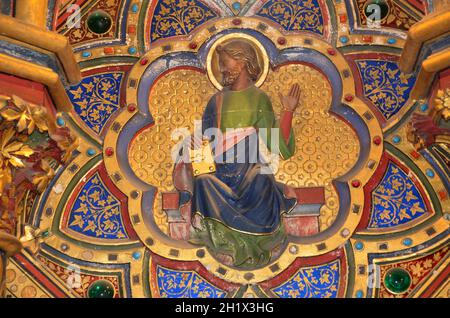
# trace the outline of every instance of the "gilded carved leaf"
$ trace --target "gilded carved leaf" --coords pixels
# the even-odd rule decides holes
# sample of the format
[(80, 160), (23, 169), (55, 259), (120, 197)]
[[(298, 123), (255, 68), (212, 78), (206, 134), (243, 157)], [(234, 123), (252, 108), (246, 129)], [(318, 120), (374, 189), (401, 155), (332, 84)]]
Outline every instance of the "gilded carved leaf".
[(444, 92), (444, 90), (440, 90), (438, 91), (437, 96), (435, 100), (436, 106), (436, 111), (440, 112), (440, 114), (445, 121), (446, 119), (446, 121), (450, 119), (450, 89), (446, 89)]
[(40, 106), (34, 105), (26, 102), (19, 97), (13, 95), (12, 99), (12, 105), (10, 105), (6, 102), (0, 104), (0, 115), (8, 121), (17, 121), (17, 129), (19, 133), (26, 130), (29, 135), (33, 132), (36, 127), (38, 128), (40, 132), (46, 131), (48, 130), (47, 121), (47, 114), (45, 108)]
[(25, 145), (21, 142), (13, 140), (15, 134), (15, 130), (11, 127), (2, 134), (0, 141), (1, 148), (0, 149), (0, 166), (6, 166), (11, 165), (11, 166), (23, 168), (25, 165), (20, 157), (30, 157), (34, 152), (29, 146)]
[(50, 166), (47, 160), (42, 160), (41, 165), (43, 172), (37, 175), (33, 178), (33, 184), (37, 186), (37, 190), (40, 192), (43, 192), (49, 183), (53, 178), (55, 176), (55, 172), (54, 171)]
[(6, 185), (11, 184), (12, 180), (11, 169), (8, 167), (4, 167), (6, 168), (0, 169), (0, 193), (2, 193)]

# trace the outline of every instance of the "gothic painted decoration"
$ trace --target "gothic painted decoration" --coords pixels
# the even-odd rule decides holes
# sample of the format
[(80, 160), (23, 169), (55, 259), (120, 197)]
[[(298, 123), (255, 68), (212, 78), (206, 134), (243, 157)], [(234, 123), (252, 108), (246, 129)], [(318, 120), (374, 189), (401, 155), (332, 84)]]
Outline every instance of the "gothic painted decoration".
[(121, 32), (120, 28), (120, 17), (124, 12), (124, 6), (130, 5), (125, 1), (122, 0), (118, 1), (103, 0), (95, 2), (82, 1), (83, 7), (77, 5), (78, 3), (67, 2), (55, 12), (56, 16), (56, 28), (58, 32), (64, 34), (68, 39), (72, 45), (83, 45), (87, 43), (95, 44), (96, 41), (110, 41), (119, 36)]
[(337, 297), (339, 278), (339, 261), (334, 261), (332, 263), (320, 266), (303, 268), (297, 272), (293, 278), (282, 285), (273, 289), (274, 293), (281, 298), (333, 298)]
[(210, 284), (195, 272), (179, 271), (175, 271), (158, 266), (157, 268), (158, 286), (161, 297), (168, 298), (222, 298), (226, 296), (225, 292)]
[(321, 6), (320, 7), (321, 2), (319, 0), (297, 1), (267, 1), (262, 7), (257, 14), (262, 17), (270, 19), (281, 25), (286, 31), (308, 31), (322, 35), (324, 34), (324, 19)]
[(211, 19), (217, 17), (217, 14), (201, 1), (195, 0), (182, 0), (168, 1), (157, 1), (154, 5), (152, 19), (151, 18), (150, 38), (152, 42), (161, 39), (174, 36), (187, 35), (197, 27)]
[(98, 74), (85, 77), (80, 84), (72, 87), (68, 90), (68, 94), (72, 102), (74, 110), (83, 122), (96, 134), (100, 134), (111, 116), (115, 113), (120, 106), (120, 90), (124, 74), (125, 73), (116, 72), (112, 73)]
[(362, 78), (363, 84), (363, 95), (375, 105), (382, 114), (385, 119), (389, 119), (399, 111), (408, 100), (410, 92), (414, 84), (415, 80), (413, 75), (402, 74), (395, 62), (375, 60), (356, 60), (357, 66)]
[(104, 239), (127, 239), (129, 236), (126, 230), (123, 219), (124, 207), (119, 198), (114, 195), (107, 187), (101, 177), (100, 173), (96, 172), (85, 182), (80, 190), (76, 195), (74, 202), (70, 207), (70, 211), (67, 217), (67, 229), (89, 237)]
[[(177, 189), (188, 190), (192, 185), (191, 213), (199, 222), (191, 236), (189, 241), (206, 245), (217, 253), (221, 253), (233, 258), (233, 265), (254, 267), (268, 264), (273, 250), (284, 241), (285, 235), (281, 226), (281, 214), (290, 212), (296, 204), (295, 198), (286, 199), (283, 193), (284, 189), (283, 184), (276, 184), (274, 177), (255, 146), (251, 145), (253, 135), (257, 141), (255, 127), (261, 131), (266, 130), (266, 146), (286, 159), (294, 154), (294, 136), (290, 126), (292, 118), (285, 119), (287, 115), (285, 111), (280, 124), (276, 122), (271, 103), (266, 94), (255, 86), (264, 66), (258, 63), (257, 52), (250, 42), (242, 40), (230, 40), (216, 47), (218, 62), (221, 66), (223, 90), (210, 99), (202, 117), (202, 139), (211, 134), (217, 134), (213, 154), (215, 158), (222, 156), (225, 160), (215, 160), (209, 170), (201, 171), (202, 162), (191, 162), (194, 175), (192, 180), (180, 180)], [(298, 84), (293, 84), (289, 94), (280, 97), (285, 107), (292, 112), (298, 105), (300, 93)], [(289, 133), (288, 137), (278, 136), (275, 144), (270, 134), (277, 125), (284, 125)], [(175, 169), (185, 170), (182, 164), (189, 163), (187, 156), (183, 152), (179, 162), (175, 164)], [(245, 88), (230, 89), (237, 78), (244, 78)], [(247, 158), (255, 156), (255, 160), (238, 160), (238, 155)], [(234, 144), (225, 141), (232, 136), (238, 140)], [(243, 65), (240, 69), (235, 68), (239, 63)], [(257, 134), (258, 140), (265, 137)], [(268, 170), (263, 173), (257, 172), (264, 169)], [(179, 178), (176, 170), (175, 181)], [(240, 128), (245, 132), (233, 130)], [(239, 153), (240, 147), (245, 149)], [(278, 144), (279, 150), (274, 149)], [(255, 105), (252, 101), (258, 101)]]
[(369, 226), (371, 228), (394, 227), (419, 218), (428, 212), (421, 193), (408, 175), (392, 162), (389, 162), (384, 177), (372, 194), (372, 214)]
[(448, 252), (450, 193), (449, 59), (446, 23), (450, 15), (433, 1), (388, 0), (308, 1), (128, 0), (112, 1), (64, 0), (39, 4), (47, 16), (31, 15), (24, 24), (19, 0), (0, 8), (0, 143), (0, 295), (7, 297), (54, 298), (267, 298), (370, 298), (449, 297)]
[[(404, 30), (408, 30), (412, 25), (418, 21), (423, 14), (422, 9), (424, 8), (419, 5), (412, 2), (406, 1), (406, 5), (394, 0), (374, 1), (356, 0), (352, 0), (355, 4), (358, 14), (360, 23), (367, 26), (372, 22), (374, 14), (379, 16), (380, 26), (392, 28), (396, 28)], [(374, 7), (377, 3), (380, 7)]]

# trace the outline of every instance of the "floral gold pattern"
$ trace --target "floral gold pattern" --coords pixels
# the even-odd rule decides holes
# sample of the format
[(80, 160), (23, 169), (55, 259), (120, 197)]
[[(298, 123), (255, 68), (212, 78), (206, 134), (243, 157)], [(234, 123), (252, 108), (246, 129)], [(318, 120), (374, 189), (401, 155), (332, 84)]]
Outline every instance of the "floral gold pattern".
[(322, 35), (324, 34), (323, 15), (318, 0), (308, 0), (304, 1), (294, 0), (283, 1), (279, 0), (273, 0), (267, 2), (260, 10), (257, 15), (273, 20), (279, 24), (287, 31), (310, 31)]
[[(120, 1), (112, 0), (100, 0), (85, 13), (79, 21), (76, 20), (72, 22), (70, 18), (67, 19), (66, 23), (62, 24), (58, 31), (59, 32), (64, 34), (68, 38), (70, 43), (73, 45), (85, 42), (98, 40), (103, 39), (110, 39), (115, 37), (117, 26), (117, 22), (118, 11), (120, 7)], [(107, 13), (111, 17), (113, 21), (111, 29), (107, 32), (103, 34), (97, 34), (91, 31), (88, 27), (87, 23), (87, 19), (92, 12), (97, 10), (102, 10)], [(73, 22), (79, 22), (79, 27), (67, 27)]]
[(406, 75), (399, 70), (397, 63), (389, 61), (375, 60), (358, 60), (356, 62), (363, 81), (363, 95), (376, 106), (386, 120), (395, 115), (406, 103), (409, 97), (412, 88), (415, 82), (415, 78), (413, 74)]
[(449, 251), (449, 247), (447, 246), (438, 251), (417, 259), (404, 262), (395, 263), (383, 265), (380, 266), (380, 277), (383, 278), (388, 271), (393, 268), (401, 268), (409, 272), (412, 278), (411, 285), (406, 293), (400, 294), (393, 294), (389, 292), (383, 282), (378, 291), (378, 298), (406, 298), (423, 279), (428, 276), (432, 274), (433, 269), (441, 262), (448, 257)]
[(419, 218), (427, 213), (425, 202), (416, 186), (408, 175), (392, 162), (389, 162), (386, 172), (382, 180), (372, 194), (372, 208), (371, 219), (369, 224), (369, 228), (386, 228), (393, 227), (410, 222)]
[(291, 64), (282, 66), (269, 73), (265, 82), (261, 88), (270, 96), (275, 114), (280, 114), (282, 107), (278, 95), (280, 91), (286, 93), (291, 85), (298, 82), (302, 91), (300, 106), (294, 113), (293, 122), (293, 128), (297, 146), (296, 155), (286, 160), (282, 160), (276, 176), (277, 180), (295, 188), (323, 186), (325, 190), (325, 205), (321, 208), (319, 220), (320, 232), (332, 225), (339, 211), (339, 198), (331, 181), (343, 175), (353, 167), (360, 151), (360, 146), (356, 134), (347, 124), (329, 112), (332, 96), (332, 90), (328, 81), (322, 73), (307, 65), (297, 64)]
[(74, 203), (71, 209), (70, 215), (68, 219), (68, 228), (85, 236), (103, 239), (126, 239), (129, 237), (125, 229), (124, 223), (122, 218), (120, 202), (108, 189), (97, 172), (88, 180), (81, 190)]
[[(8, 233), (14, 233), (16, 218), (25, 206), (22, 200), (25, 196), (31, 198), (44, 190), (55, 175), (54, 170), (58, 165), (66, 162), (72, 158), (73, 152), (78, 147), (77, 138), (66, 128), (56, 128), (55, 120), (45, 107), (26, 102), (17, 96), (0, 96), (0, 225), (0, 229)], [(71, 147), (65, 147), (66, 143)]]
[(155, 201), (154, 212), (155, 221), (162, 231), (168, 232), (167, 216), (162, 209), (161, 192), (173, 191), (172, 173), (173, 163), (171, 156), (171, 149), (178, 143), (170, 137), (174, 127), (188, 127), (192, 133), (194, 120), (201, 120), (203, 110), (207, 103), (209, 97), (213, 95), (214, 88), (205, 74), (194, 70), (179, 69), (162, 76), (153, 86), (150, 92), (149, 103), (155, 125), (142, 131), (130, 144), (129, 153), (131, 167), (138, 177), (144, 181), (158, 188), (158, 193)]
[(11, 167), (21, 168), (25, 167), (23, 160), (19, 157), (24, 157), (28, 158), (33, 154), (33, 150), (22, 142), (12, 139), (15, 135), (15, 131), (11, 126), (3, 133), (0, 139), (0, 165), (6, 169), (8, 169)]
[(158, 265), (157, 268), (157, 279), (160, 296), (164, 298), (222, 298), (226, 297), (226, 292), (211, 284), (204, 279), (195, 272), (193, 271), (179, 271), (165, 268)]
[(192, 0), (161, 0), (156, 4), (151, 23), (151, 28), (150, 32), (151, 36), (151, 41), (174, 36), (187, 35), (198, 26), (215, 17), (217, 17), (217, 14), (200, 1)]
[(123, 77), (123, 73), (107, 73), (103, 74), (98, 74), (91, 76), (85, 77), (80, 84), (72, 87), (68, 92), (68, 94), (72, 102), (76, 112), (87, 126), (95, 132), (95, 133), (100, 134), (111, 115), (119, 108), (120, 96), (120, 89)]
[(47, 123), (45, 119), (45, 112), (43, 108), (38, 107), (34, 107), (17, 96), (12, 96), (14, 107), (4, 107), (7, 105), (5, 101), (0, 110), (0, 115), (4, 118), (9, 121), (17, 121), (17, 131), (21, 133), (26, 129), (29, 136), (37, 126), (40, 132), (47, 131), (48, 129)]
[(438, 90), (435, 100), (435, 107), (434, 112), (439, 115), (439, 119), (443, 119), (447, 122), (450, 118), (450, 88), (446, 88), (445, 90)]
[(340, 260), (336, 260), (327, 264), (311, 267), (302, 268), (290, 279), (278, 287), (272, 289), (275, 295), (281, 298), (336, 298), (339, 288), (340, 264)]
[[(119, 287), (119, 282), (118, 277), (108, 275), (109, 273), (105, 275), (92, 275), (81, 272), (76, 273), (71, 267), (62, 266), (46, 258), (41, 255), (38, 255), (37, 258), (41, 263), (43, 265), (51, 271), (55, 275), (65, 284), (79, 297), (87, 298), (88, 289), (90, 285), (94, 282), (100, 280), (105, 280), (109, 282), (114, 286), (115, 294), (114, 298), (119, 298), (121, 293)], [(75, 274), (77, 274), (78, 278), (74, 278)]]
[[(383, 18), (380, 22), (380, 27), (389, 27), (398, 29), (403, 30), (407, 30), (414, 24), (420, 20), (422, 14), (407, 5), (407, 0), (404, 4), (403, 1), (400, 6), (395, 0), (385, 0), (385, 2), (389, 8), (389, 11), (387, 16)], [(357, 5), (359, 13), (359, 17), (361, 25), (367, 25), (367, 18), (364, 12), (366, 5), (371, 2), (365, 0), (356, 0)], [(410, 8), (408, 13), (405, 8), (405, 7)], [(411, 12), (414, 11), (414, 14)]]

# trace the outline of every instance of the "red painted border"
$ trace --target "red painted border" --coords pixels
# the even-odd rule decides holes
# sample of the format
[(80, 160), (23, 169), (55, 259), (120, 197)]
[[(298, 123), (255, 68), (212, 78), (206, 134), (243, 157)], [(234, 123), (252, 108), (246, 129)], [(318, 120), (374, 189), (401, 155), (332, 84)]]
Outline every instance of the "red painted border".
[(345, 297), (345, 291), (347, 283), (347, 273), (348, 271), (345, 250), (342, 248), (325, 254), (312, 257), (300, 257), (295, 260), (290, 266), (274, 278), (264, 281), (258, 285), (270, 296), (274, 296), (270, 289), (278, 286), (282, 284), (294, 276), (301, 268), (306, 267), (316, 266), (329, 263), (337, 259), (340, 261), (339, 288), (337, 293), (337, 297), (340, 298)]
[(450, 69), (447, 69), (439, 73), (439, 88), (442, 89), (450, 88)]
[(76, 0), (71, 4), (67, 5), (63, 11), (59, 11), (61, 4), (62, 0), (58, 0), (56, 4), (55, 5), (55, 17), (57, 17), (54, 24), (55, 30), (56, 30), (62, 27), (60, 26), (67, 21), (67, 18), (71, 15), (67, 12), (67, 8), (71, 5), (75, 4), (79, 6), (81, 11), (84, 4), (90, 0)]
[[(378, 167), (373, 176), (364, 187), (364, 208), (361, 220), (357, 227), (357, 231), (366, 230), (369, 224), (371, 215), (372, 199), (372, 193), (384, 177), (389, 162), (392, 162), (409, 177), (417, 188), (423, 199), (427, 210), (425, 214), (412, 222), (416, 224), (434, 213), (431, 205), (426, 196), (426, 193), (418, 181), (418, 180), (413, 171), (403, 164), (395, 157), (385, 151), (382, 156)], [(408, 224), (399, 225), (399, 227), (406, 226), (410, 227), (412, 225), (408, 223)], [(390, 228), (382, 228), (379, 230), (387, 230)]]
[(64, 210), (60, 224), (61, 224), (62, 230), (68, 229), (68, 219), (74, 203), (78, 195), (83, 187), (87, 182), (95, 173), (99, 172), (100, 177), (110, 192), (119, 200), (121, 209), (121, 215), (124, 226), (130, 240), (134, 240), (139, 239), (133, 228), (131, 222), (129, 218), (128, 207), (128, 200), (126, 196), (116, 187), (109, 177), (105, 167), (103, 163), (98, 166), (98, 167), (91, 170), (81, 179), (85, 179), (85, 181), (77, 183), (76, 187), (72, 191), (71, 195)]
[(156, 254), (151, 253), (150, 282), (150, 286), (152, 293), (152, 297), (156, 297), (161, 298), (159, 294), (159, 290), (156, 288), (157, 284), (157, 274), (156, 267), (160, 265), (166, 268), (183, 271), (193, 271), (197, 272), (200, 276), (215, 286), (227, 292), (229, 297), (236, 293), (241, 286), (241, 285), (225, 281), (215, 276), (204, 267), (200, 262), (196, 261), (176, 261), (164, 258)]
[(45, 287), (47, 291), (51, 292), (55, 297), (60, 298), (67, 298), (68, 296), (56, 285), (38, 269), (22, 254), (17, 254), (12, 258), (21, 264), (26, 270), (30, 274), (41, 284)]
[(439, 275), (426, 289), (419, 297), (422, 298), (430, 298), (437, 288), (441, 286), (450, 276), (450, 264), (445, 267), (445, 268)]
[(82, 72), (82, 78), (90, 76), (99, 75), (112, 72), (123, 72), (123, 78), (121, 84), (119, 88), (119, 99), (118, 104), (119, 108), (111, 114), (110, 118), (107, 120), (100, 133), (97, 133), (86, 124), (81, 118), (72, 106), (71, 110), (70, 110), (76, 121), (80, 126), (84, 127), (94, 135), (100, 136), (104, 136), (115, 119), (123, 109), (123, 108), (126, 103), (126, 85), (129, 73), (128, 72), (134, 65), (122, 65), (118, 66), (106, 66), (93, 69)]
[(318, 2), (323, 14), (324, 30), (324, 32), (323, 37), (328, 40), (330, 40), (331, 36), (331, 27), (330, 29), (331, 24), (329, 11), (327, 6), (324, 0), (318, 0)]
[(363, 54), (349, 54), (345, 55), (345, 58), (349, 64), (349, 65), (354, 77), (355, 86), (356, 90), (356, 95), (363, 100), (368, 105), (375, 115), (376, 119), (380, 122), (383, 128), (387, 121), (384, 117), (379, 109), (368, 99), (364, 95), (363, 86), (363, 82), (361, 74), (356, 64), (356, 60), (378, 60), (385, 61), (398, 62), (399, 57), (398, 56), (381, 53), (365, 53)]
[(416, 9), (420, 11), (424, 16), (425, 14), (425, 10), (427, 7), (425, 2), (423, 1), (425, 0), (405, 0)]

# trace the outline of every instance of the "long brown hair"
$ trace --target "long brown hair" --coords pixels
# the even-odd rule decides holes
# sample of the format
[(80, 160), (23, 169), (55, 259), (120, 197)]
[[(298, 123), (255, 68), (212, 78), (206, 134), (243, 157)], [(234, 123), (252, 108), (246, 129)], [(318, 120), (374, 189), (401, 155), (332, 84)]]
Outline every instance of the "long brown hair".
[(245, 62), (247, 70), (252, 80), (255, 81), (259, 78), (261, 71), (261, 67), (260, 67), (257, 54), (253, 46), (245, 41), (239, 40), (233, 40), (223, 45), (219, 45), (217, 48), (218, 53), (224, 52), (229, 55), (233, 59)]

